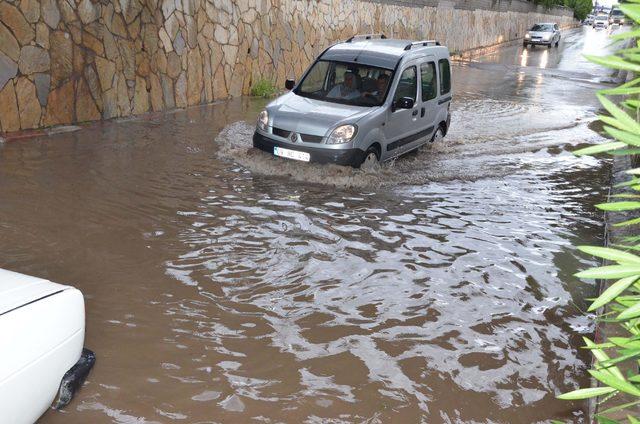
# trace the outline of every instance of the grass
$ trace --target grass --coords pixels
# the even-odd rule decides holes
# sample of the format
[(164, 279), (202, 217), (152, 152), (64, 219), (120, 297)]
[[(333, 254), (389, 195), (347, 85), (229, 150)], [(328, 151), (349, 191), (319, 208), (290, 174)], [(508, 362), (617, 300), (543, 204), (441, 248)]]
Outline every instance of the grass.
[(258, 79), (252, 86), (250, 92), (251, 96), (266, 98), (272, 97), (276, 95), (278, 91), (273, 82), (270, 80), (263, 78)]

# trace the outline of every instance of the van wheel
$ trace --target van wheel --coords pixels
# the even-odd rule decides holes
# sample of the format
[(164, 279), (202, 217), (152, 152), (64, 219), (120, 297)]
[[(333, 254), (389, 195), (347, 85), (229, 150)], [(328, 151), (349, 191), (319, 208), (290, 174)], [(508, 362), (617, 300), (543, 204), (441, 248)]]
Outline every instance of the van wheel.
[(373, 146), (370, 146), (366, 152), (365, 156), (360, 166), (361, 169), (366, 170), (371, 170), (379, 165), (379, 157), (377, 149)]
[(437, 130), (434, 133), (430, 141), (430, 142), (435, 143), (433, 142), (437, 143), (441, 142), (444, 138), (444, 131), (442, 126), (439, 126)]

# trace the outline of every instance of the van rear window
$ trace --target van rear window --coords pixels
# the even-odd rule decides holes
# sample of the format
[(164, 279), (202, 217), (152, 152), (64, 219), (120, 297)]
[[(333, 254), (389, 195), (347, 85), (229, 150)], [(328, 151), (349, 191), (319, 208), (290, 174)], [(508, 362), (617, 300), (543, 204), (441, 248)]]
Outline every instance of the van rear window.
[(439, 59), (440, 81), (441, 85), (440, 86), (440, 94), (443, 95), (449, 93), (451, 89), (451, 78), (450, 65), (448, 59)]

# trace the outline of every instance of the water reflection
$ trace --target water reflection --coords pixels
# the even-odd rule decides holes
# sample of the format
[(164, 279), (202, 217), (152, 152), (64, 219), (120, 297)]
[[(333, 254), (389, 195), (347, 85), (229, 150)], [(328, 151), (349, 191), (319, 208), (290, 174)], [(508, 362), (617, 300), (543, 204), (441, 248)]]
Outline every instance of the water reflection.
[(585, 377), (588, 355), (581, 349), (580, 335), (591, 333), (591, 320), (580, 312), (595, 287), (573, 279), (575, 270), (593, 263), (573, 251), (575, 243), (600, 243), (602, 230), (600, 216), (592, 207), (592, 200), (604, 196), (608, 164), (593, 158), (576, 158), (568, 151), (583, 143), (602, 140), (586, 127), (597, 109), (593, 81), (566, 84), (577, 77), (573, 72), (532, 70), (518, 67), (511, 50), (508, 64), (483, 62), (453, 67), (455, 86), (452, 128), (445, 140), (370, 173), (280, 160), (250, 148), (254, 119), (264, 102), (241, 100), (173, 113), (156, 120), (109, 123), (82, 131), (0, 146), (0, 249), (4, 267), (77, 285), (87, 298), (87, 345), (97, 351), (99, 360), (86, 385), (65, 413), (49, 411), (43, 423), (130, 422), (453, 422), (546, 422), (553, 418), (583, 423), (586, 404), (557, 401), (554, 394), (588, 383)]

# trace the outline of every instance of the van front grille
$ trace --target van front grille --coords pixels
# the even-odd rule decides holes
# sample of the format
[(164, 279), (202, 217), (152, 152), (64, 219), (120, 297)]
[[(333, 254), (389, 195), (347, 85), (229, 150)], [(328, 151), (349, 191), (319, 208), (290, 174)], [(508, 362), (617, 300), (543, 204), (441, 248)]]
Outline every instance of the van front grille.
[(284, 130), (276, 127), (273, 127), (273, 134), (281, 137), (286, 138), (290, 136), (291, 131)]
[[(309, 143), (318, 143), (322, 142), (323, 136), (319, 136), (307, 134), (299, 134), (302, 141)], [(291, 135), (291, 131), (282, 129), (277, 127), (273, 127), (272, 130), (273, 134), (283, 138), (287, 138)]]
[(318, 136), (306, 134), (301, 134), (301, 137), (304, 142), (313, 143), (319, 143), (321, 142), (323, 138), (322, 136)]

